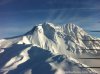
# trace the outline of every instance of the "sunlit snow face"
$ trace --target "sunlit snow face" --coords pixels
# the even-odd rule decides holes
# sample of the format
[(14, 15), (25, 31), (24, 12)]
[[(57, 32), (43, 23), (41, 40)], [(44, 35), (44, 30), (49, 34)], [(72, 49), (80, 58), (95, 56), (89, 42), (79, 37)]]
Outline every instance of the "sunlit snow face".
[(43, 33), (43, 29), (41, 25), (40, 24), (37, 28), (37, 30), (39, 33)]

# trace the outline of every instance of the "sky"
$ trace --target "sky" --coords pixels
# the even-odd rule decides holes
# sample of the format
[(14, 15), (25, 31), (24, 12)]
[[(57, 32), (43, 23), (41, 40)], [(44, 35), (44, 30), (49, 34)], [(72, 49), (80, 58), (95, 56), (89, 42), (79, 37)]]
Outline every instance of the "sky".
[[(36, 25), (40, 23), (49, 22), (57, 24), (64, 24), (73, 23), (80, 26), (81, 27), (87, 31), (98, 30), (96, 31), (100, 30), (100, 0), (0, 0), (0, 39), (3, 38), (15, 36), (23, 34), (32, 29), (34, 25)], [(100, 37), (100, 33), (91, 33), (91, 32), (89, 33), (95, 36)]]

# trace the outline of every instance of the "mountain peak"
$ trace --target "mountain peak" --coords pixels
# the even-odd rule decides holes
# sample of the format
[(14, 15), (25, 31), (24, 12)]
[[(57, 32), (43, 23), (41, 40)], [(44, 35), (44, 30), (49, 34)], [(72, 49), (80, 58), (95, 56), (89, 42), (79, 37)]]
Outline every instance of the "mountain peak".
[(71, 26), (77, 26), (73, 23), (69, 23), (66, 25)]
[(72, 23), (71, 23), (64, 25), (56, 25), (52, 23), (48, 22), (43, 22), (45, 23), (39, 24), (37, 25), (32, 28), (28, 33), (34, 33), (32, 32), (36, 31), (40, 29), (44, 29), (42, 30), (47, 29), (49, 29), (51, 31), (52, 30), (56, 30), (57, 31), (62, 29), (63, 26), (66, 30), (67, 29), (69, 28), (70, 30), (79, 29), (83, 29), (78, 26)]
[[(72, 45), (76, 46), (76, 43), (80, 45), (83, 44), (81, 45), (85, 44), (81, 42), (85, 35), (87, 36), (87, 32), (86, 34), (85, 31), (81, 28), (76, 25), (71, 23), (69, 24), (63, 25), (65, 26), (61, 25), (56, 25), (52, 23), (44, 22), (46, 23), (40, 24), (36, 26), (30, 31), (27, 33), (28, 37), (27, 35), (29, 42), (31, 42), (34, 46), (34, 43), (41, 47), (42, 46), (44, 48), (50, 48), (52, 49), (52, 53), (53, 52), (56, 50), (57, 52), (61, 52), (62, 51), (58, 51), (62, 49), (62, 45), (65, 52), (65, 50), (69, 47), (71, 51), (77, 53), (77, 52), (76, 51), (76, 47), (79, 52), (78, 53), (80, 53), (82, 52), (78, 50), (82, 48), (81, 46), (73, 47), (72, 46)], [(54, 46), (52, 47), (51, 43), (54, 43)], [(60, 49), (58, 50), (55, 49)]]
[[(89, 50), (92, 49), (100, 49), (100, 42), (98, 41), (82, 41), (86, 39), (89, 40), (94, 39), (93, 37), (88, 35), (83, 29), (74, 24), (70, 23), (71, 24), (61, 25), (56, 25), (52, 23), (44, 22), (46, 23), (40, 24), (38, 25), (33, 27), (32, 30), (31, 30), (24, 35), (21, 36), (13, 39), (3, 40), (1, 40), (0, 45), (0, 58), (1, 56), (0, 60), (4, 61), (6, 62), (0, 62), (1, 67), (0, 70), (0, 74), (4, 74), (8, 72), (8, 74), (14, 74), (12, 73), (21, 74), (19, 73), (24, 74), (30, 69), (32, 70), (32, 73), (41, 74), (39, 73), (41, 72), (44, 74), (49, 74), (49, 72), (49, 71), (53, 71), (50, 69), (54, 69), (54, 72), (59, 70), (65, 72), (60, 74), (62, 74), (68, 73), (67, 72), (67, 71), (71, 72), (73, 71), (80, 72), (80, 74), (81, 74), (81, 72), (85, 71), (88, 73), (96, 73), (90, 69), (85, 68), (85, 67), (88, 67), (82, 64), (82, 63), (75, 60), (74, 58), (78, 57), (76, 56), (81, 56), (85, 53), (88, 55), (93, 55), (97, 53), (97, 50)], [(47, 73), (44, 73), (41, 71), (47, 71)], [(50, 73), (51, 74), (58, 74), (60, 73)], [(25, 68), (26, 65), (28, 68), (29, 69)], [(44, 69), (42, 70), (42, 68), (46, 68)], [(25, 73), (23, 73), (24, 70), (25, 72)], [(27, 74), (30, 74), (28, 72)], [(84, 67), (84, 69), (82, 68), (83, 67)], [(66, 68), (65, 66), (66, 64)], [(21, 70), (22, 72), (20, 72)], [(40, 72), (38, 73), (36, 72)], [(9, 55), (10, 54), (12, 55)], [(60, 55), (62, 56), (59, 56)], [(67, 57), (64, 57), (65, 56)], [(27, 71), (26, 70), (27, 69)]]
[(46, 22), (41, 25), (44, 27), (50, 27), (54, 28), (56, 25), (52, 23), (48, 22)]
[(78, 29), (82, 29), (82, 28), (75, 24), (71, 23), (67, 24), (66, 23), (66, 27), (72, 29), (76, 29), (74, 28)]

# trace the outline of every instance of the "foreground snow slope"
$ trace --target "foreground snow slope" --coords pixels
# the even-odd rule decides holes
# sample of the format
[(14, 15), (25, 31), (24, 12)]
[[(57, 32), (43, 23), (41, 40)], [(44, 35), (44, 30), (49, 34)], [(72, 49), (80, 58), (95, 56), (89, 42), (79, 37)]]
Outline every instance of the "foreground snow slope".
[(93, 56), (100, 53), (96, 50), (88, 50), (91, 49), (100, 49), (100, 42), (98, 41), (87, 41), (90, 40), (96, 40), (97, 38), (92, 37), (81, 28), (74, 24), (67, 24), (62, 26), (58, 25), (55, 25), (51, 23), (44, 23), (36, 26), (31, 30), (25, 34), (20, 36), (10, 38), (2, 39), (0, 41), (0, 74), (71, 74), (75, 73), (75, 74), (79, 73), (79, 74), (83, 73), (92, 74), (90, 73), (96, 74), (97, 72), (92, 69), (88, 68), (84, 68), (89, 66), (83, 64), (75, 58), (78, 56), (86, 54), (87, 55), (91, 55)]

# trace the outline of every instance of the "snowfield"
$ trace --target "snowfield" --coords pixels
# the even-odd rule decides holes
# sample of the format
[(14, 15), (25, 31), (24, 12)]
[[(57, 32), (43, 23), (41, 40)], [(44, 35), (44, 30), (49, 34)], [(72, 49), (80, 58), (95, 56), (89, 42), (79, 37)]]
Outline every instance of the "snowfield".
[[(15, 37), (8, 38), (2, 39), (0, 41), (0, 74), (98, 74), (100, 73), (98, 70), (90, 68), (89, 67), (88, 63), (93, 64), (90, 60), (87, 64), (87, 62), (83, 62), (86, 60), (81, 61), (83, 60), (77, 59), (83, 56), (87, 57), (91, 57), (100, 56), (99, 53), (99, 51), (95, 49), (100, 49), (100, 41), (91, 41), (94, 40), (100, 40), (99, 38), (97, 38), (93, 37), (86, 32), (81, 28), (74, 24), (59, 25), (55, 25), (52, 23), (44, 23), (35, 26), (28, 32), (23, 35)], [(95, 50), (90, 50), (90, 49), (94, 49)]]

